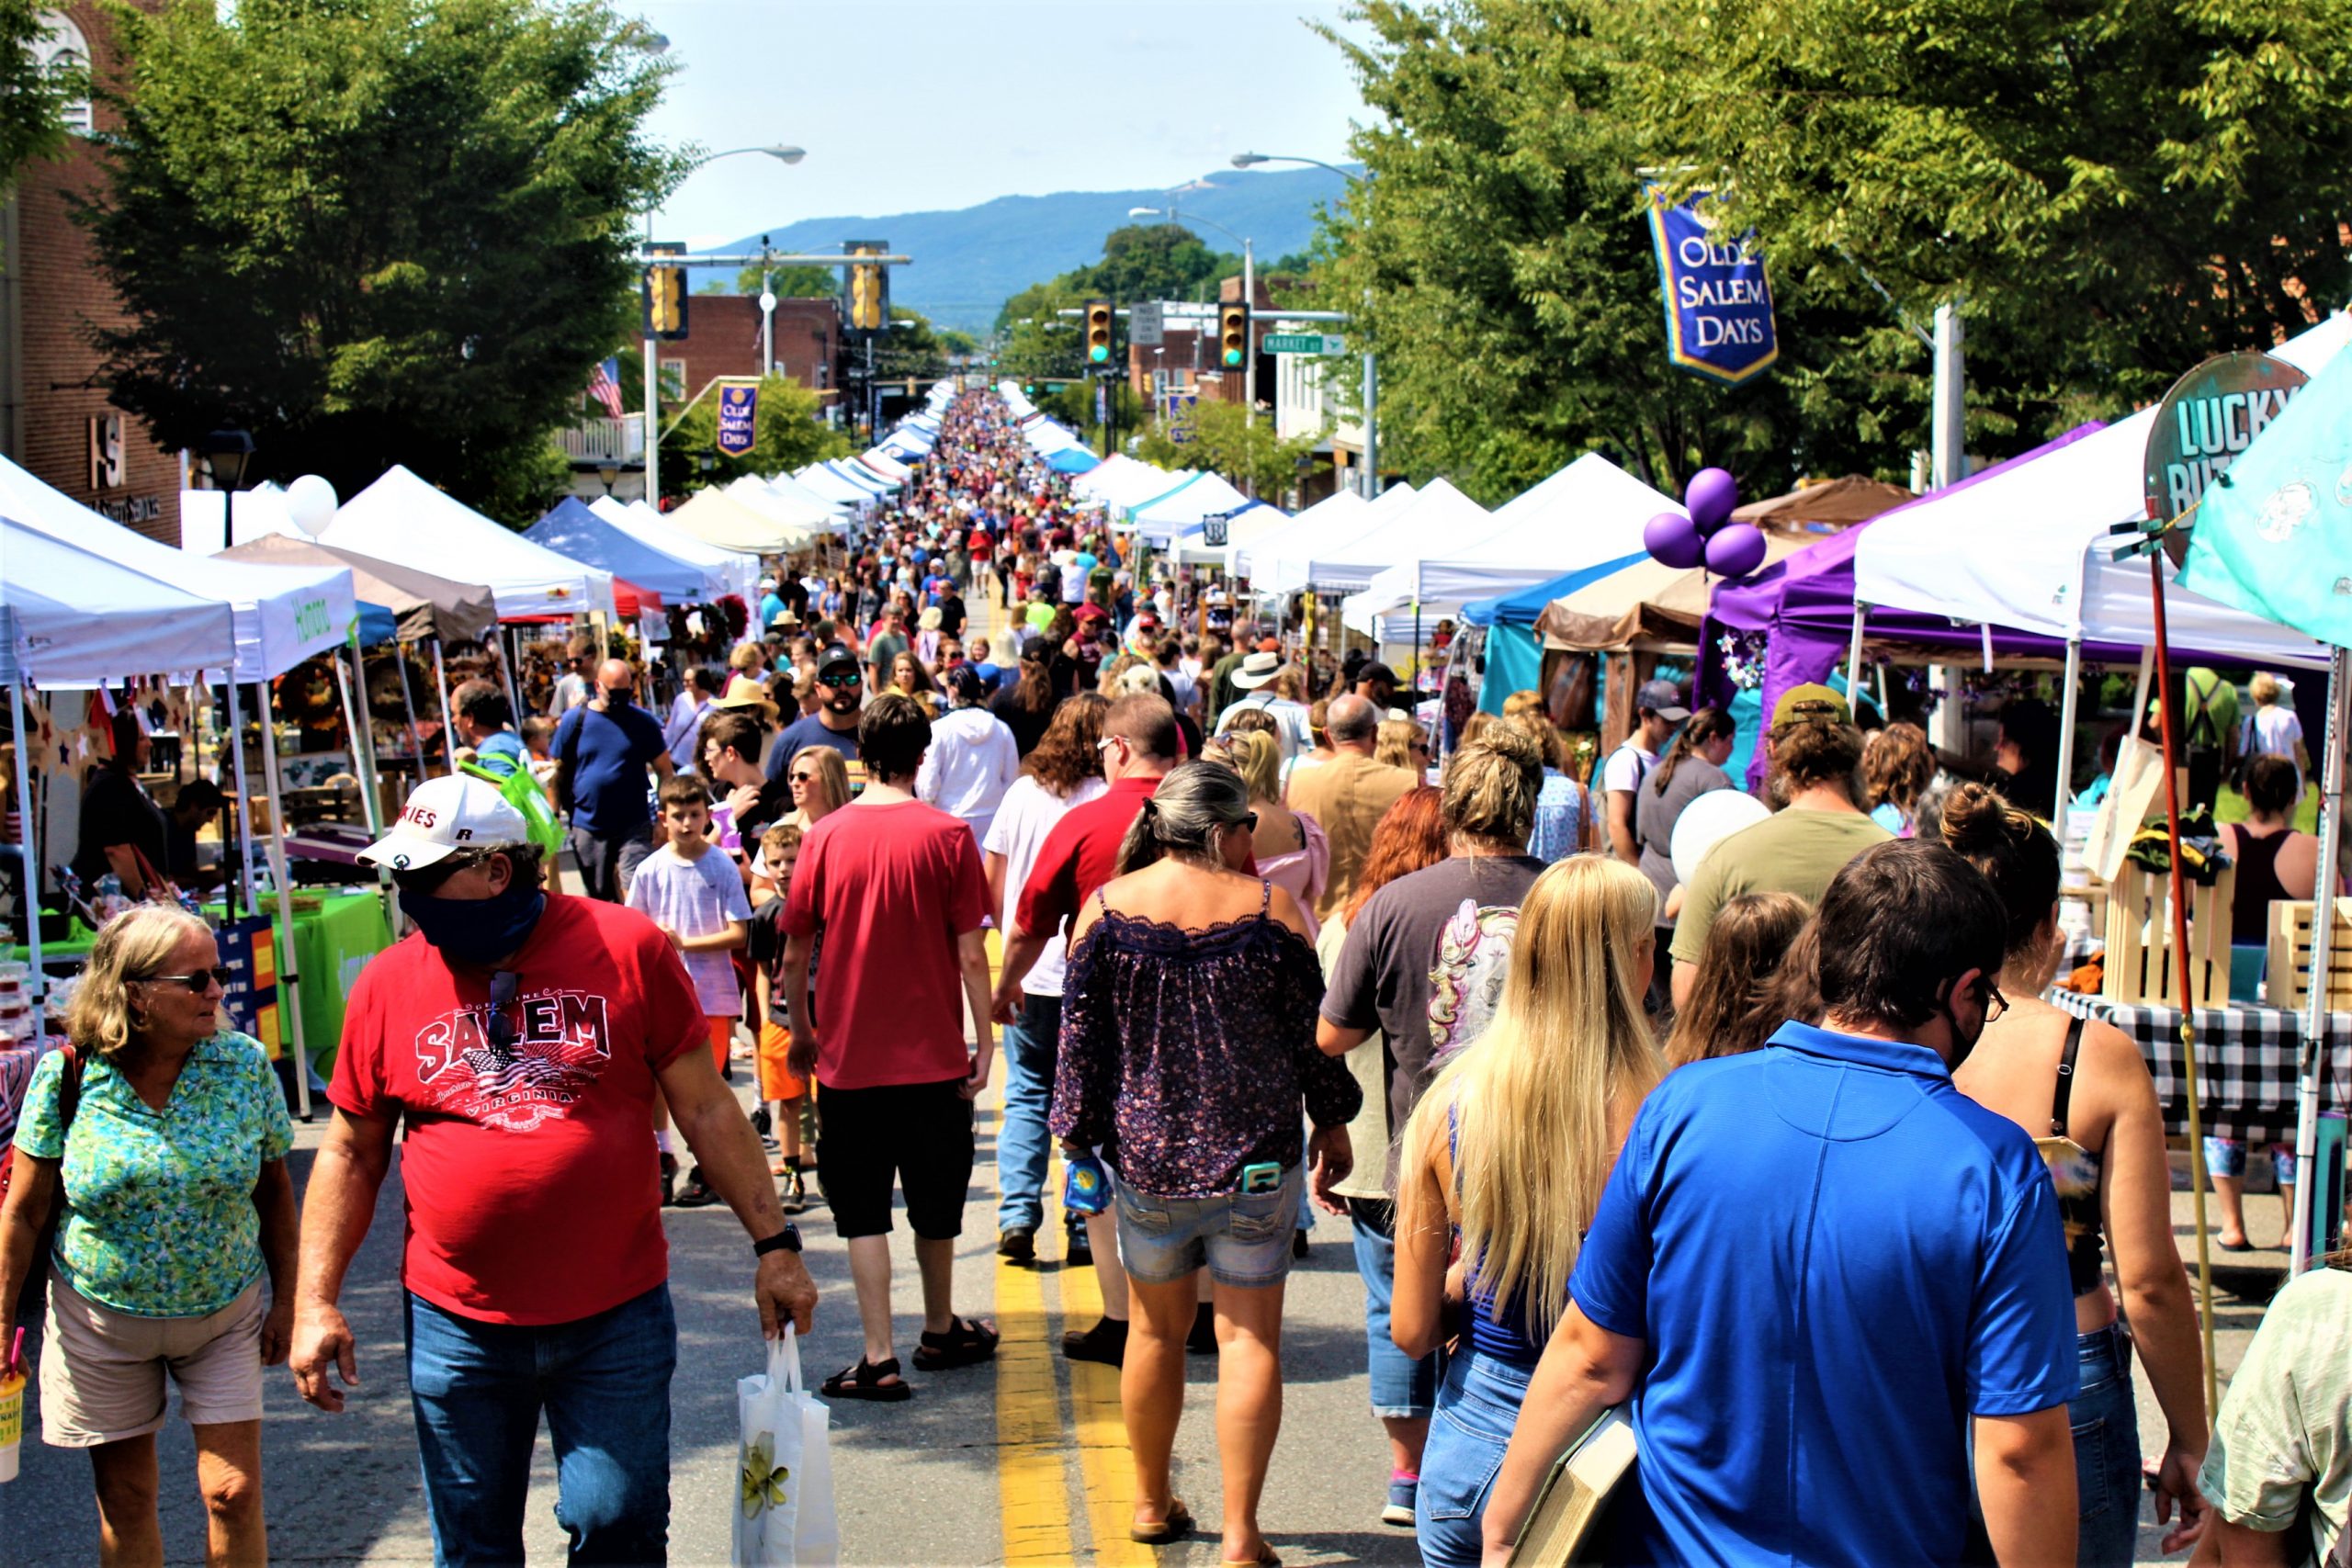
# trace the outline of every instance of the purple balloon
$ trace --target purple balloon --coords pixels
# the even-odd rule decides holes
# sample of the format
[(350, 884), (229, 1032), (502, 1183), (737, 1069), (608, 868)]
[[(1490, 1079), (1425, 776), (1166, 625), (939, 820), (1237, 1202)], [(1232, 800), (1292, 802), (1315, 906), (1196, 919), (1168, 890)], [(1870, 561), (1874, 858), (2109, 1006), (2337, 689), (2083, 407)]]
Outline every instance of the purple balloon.
[(1706, 468), (1694, 474), (1686, 487), (1685, 504), (1702, 536), (1711, 537), (1729, 521), (1731, 513), (1738, 502), (1736, 483), (1732, 475), (1721, 468)]
[(1753, 525), (1736, 522), (1721, 528), (1705, 542), (1705, 562), (1710, 570), (1726, 579), (1741, 579), (1753, 574), (1764, 564), (1767, 554), (1766, 539), (1761, 531)]
[(1644, 535), (1645, 547), (1652, 557), (1663, 564), (1681, 570), (1699, 566), (1705, 557), (1706, 543), (1689, 518), (1678, 512), (1656, 514), (1645, 525)]

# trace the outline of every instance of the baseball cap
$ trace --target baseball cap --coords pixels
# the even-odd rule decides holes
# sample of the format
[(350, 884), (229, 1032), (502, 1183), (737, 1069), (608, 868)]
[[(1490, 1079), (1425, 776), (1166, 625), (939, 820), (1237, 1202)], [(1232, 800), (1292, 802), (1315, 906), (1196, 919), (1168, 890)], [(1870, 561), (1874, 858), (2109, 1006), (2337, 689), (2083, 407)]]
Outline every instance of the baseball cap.
[(1830, 687), (1818, 683), (1803, 683), (1781, 693), (1774, 707), (1771, 728), (1777, 730), (1792, 724), (1804, 723), (1851, 724), (1850, 709), (1845, 698)]
[(496, 784), (463, 773), (426, 781), (411, 793), (399, 817), (385, 836), (356, 854), (359, 860), (398, 871), (431, 866), (458, 850), (519, 845), (531, 841), (528, 825), (520, 810), (508, 802)]
[(1642, 684), (1636, 695), (1636, 709), (1652, 713), (1673, 723), (1681, 723), (1690, 717), (1690, 710), (1683, 703), (1679, 686), (1671, 681), (1654, 680)]
[(1355, 678), (1358, 682), (1370, 682), (1394, 687), (1401, 683), (1393, 670), (1381, 661), (1364, 663), (1357, 671)]
[(845, 666), (853, 670), (859, 668), (859, 661), (856, 656), (844, 643), (836, 642), (827, 645), (816, 657), (816, 669), (820, 677), (837, 667)]

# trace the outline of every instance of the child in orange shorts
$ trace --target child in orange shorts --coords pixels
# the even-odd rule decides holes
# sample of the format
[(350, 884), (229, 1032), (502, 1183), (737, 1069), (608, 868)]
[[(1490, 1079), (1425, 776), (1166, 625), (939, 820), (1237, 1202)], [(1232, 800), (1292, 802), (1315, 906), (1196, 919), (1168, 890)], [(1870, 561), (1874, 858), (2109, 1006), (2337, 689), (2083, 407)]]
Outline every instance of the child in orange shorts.
[[(783, 1179), (778, 1195), (787, 1214), (807, 1209), (802, 1114), (810, 1085), (791, 1072), (787, 1062), (790, 1043), (788, 1007), (776, 994), (776, 971), (781, 963), (784, 944), (775, 919), (787, 895), (803, 830), (797, 825), (779, 822), (762, 834), (755, 883), (773, 882), (777, 896), (754, 913), (751, 945), (760, 1029), (757, 1055), (760, 1096), (768, 1105), (779, 1153), (771, 1173)], [(811, 1010), (815, 1006), (812, 962)]]

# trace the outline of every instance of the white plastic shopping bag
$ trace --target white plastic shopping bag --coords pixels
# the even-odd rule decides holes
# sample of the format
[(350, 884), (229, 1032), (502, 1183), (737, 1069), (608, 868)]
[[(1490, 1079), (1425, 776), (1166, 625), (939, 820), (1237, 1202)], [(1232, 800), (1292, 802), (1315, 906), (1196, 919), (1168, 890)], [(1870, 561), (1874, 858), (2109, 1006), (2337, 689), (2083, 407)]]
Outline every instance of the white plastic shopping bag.
[(830, 1568), (836, 1562), (838, 1539), (830, 1471), (828, 1407), (803, 1387), (797, 1338), (787, 1323), (776, 1339), (769, 1342), (766, 1372), (739, 1380), (739, 1484), (733, 1523), (732, 1562), (736, 1568)]

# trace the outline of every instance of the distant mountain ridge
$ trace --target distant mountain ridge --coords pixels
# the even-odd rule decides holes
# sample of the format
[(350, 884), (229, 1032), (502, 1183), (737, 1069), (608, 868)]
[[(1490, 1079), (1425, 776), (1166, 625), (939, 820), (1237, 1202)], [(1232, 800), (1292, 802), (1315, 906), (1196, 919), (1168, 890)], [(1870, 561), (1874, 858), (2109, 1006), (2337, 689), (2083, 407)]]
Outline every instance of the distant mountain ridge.
[[(764, 230), (765, 240), (781, 252), (835, 253), (844, 240), (883, 240), (914, 264), (892, 270), (892, 301), (921, 312), (940, 325), (975, 333), (989, 332), (1004, 300), (1030, 285), (1101, 259), (1102, 240), (1111, 231), (1141, 220), (1127, 216), (1131, 207), (1166, 207), (1167, 190), (1139, 190), (1003, 197), (968, 209), (875, 217), (831, 217), (803, 220)], [(1230, 170), (1175, 195), (1180, 213), (1198, 215), (1250, 238), (1261, 264), (1306, 248), (1315, 234), (1314, 208), (1343, 198), (1346, 182), (1324, 169)], [(715, 279), (732, 284), (737, 268), (694, 268), (690, 288)], [(1238, 253), (1241, 245), (1204, 223), (1195, 231), (1214, 248)], [(763, 235), (756, 232), (726, 247), (734, 254), (758, 250)]]

